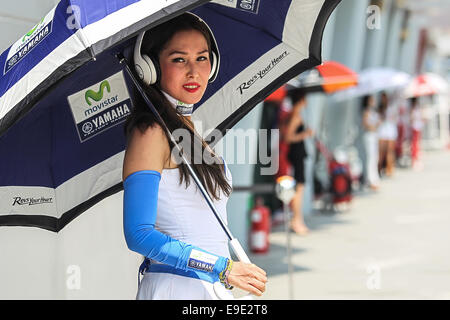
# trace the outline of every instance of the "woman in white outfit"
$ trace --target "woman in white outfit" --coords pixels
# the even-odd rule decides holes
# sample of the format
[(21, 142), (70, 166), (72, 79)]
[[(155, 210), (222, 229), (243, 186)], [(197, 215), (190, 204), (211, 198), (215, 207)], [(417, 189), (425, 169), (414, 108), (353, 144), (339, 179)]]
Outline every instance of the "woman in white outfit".
[(377, 130), (380, 124), (380, 120), (378, 114), (375, 110), (375, 103), (374, 96), (367, 96), (363, 97), (362, 106), (362, 123), (364, 131), (363, 138), (366, 156), (366, 167), (367, 181), (370, 188), (374, 190), (378, 189), (379, 185), (378, 160), (378, 137)]
[[(255, 265), (231, 260), (226, 236), (195, 183), (191, 180), (186, 166), (173, 152), (173, 145), (158, 119), (152, 113), (141, 97), (136, 92), (133, 110), (125, 126), (128, 142), (123, 169), (124, 193), (124, 234), (129, 248), (143, 255), (145, 259), (139, 270), (144, 276), (138, 288), (137, 299), (218, 299), (214, 289), (219, 282), (226, 288), (238, 287), (259, 297), (265, 291), (266, 273)], [(136, 45), (134, 59), (137, 74), (141, 79), (147, 95), (158, 111), (171, 132), (178, 131), (183, 137), (182, 145), (184, 154), (212, 199), (218, 211), (226, 222), (226, 204), (231, 191), (232, 176), (223, 160), (215, 154), (195, 131), (190, 115), (194, 104), (200, 101), (209, 82), (214, 81), (218, 68), (218, 49), (210, 29), (201, 19), (191, 13), (185, 13), (139, 36)], [(233, 298), (229, 290), (226, 298)], [(201, 151), (199, 160), (197, 151)]]
[(395, 146), (398, 132), (397, 131), (397, 112), (393, 105), (389, 103), (388, 99), (387, 94), (383, 92), (381, 96), (381, 101), (378, 112), (381, 120), (381, 124), (378, 128), (379, 148), (379, 172), (381, 172), (385, 162), (386, 168), (385, 172), (387, 176), (392, 176), (394, 171), (395, 165)]

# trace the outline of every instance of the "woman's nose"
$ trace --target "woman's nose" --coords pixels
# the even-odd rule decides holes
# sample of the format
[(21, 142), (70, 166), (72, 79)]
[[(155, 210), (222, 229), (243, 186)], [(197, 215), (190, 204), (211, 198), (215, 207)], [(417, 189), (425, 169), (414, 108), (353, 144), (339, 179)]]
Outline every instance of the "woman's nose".
[(192, 78), (196, 77), (198, 74), (198, 67), (194, 64), (196, 63), (188, 62), (187, 65), (187, 75)]

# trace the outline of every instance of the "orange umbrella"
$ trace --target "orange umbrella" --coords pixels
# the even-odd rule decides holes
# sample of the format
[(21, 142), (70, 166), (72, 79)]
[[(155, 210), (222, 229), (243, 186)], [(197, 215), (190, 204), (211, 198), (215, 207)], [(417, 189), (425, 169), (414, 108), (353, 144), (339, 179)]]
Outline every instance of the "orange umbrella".
[(354, 71), (342, 64), (334, 61), (327, 61), (322, 64), (304, 72), (297, 77), (289, 81), (287, 85), (283, 85), (267, 97), (265, 101), (281, 102), (284, 98), (289, 90), (300, 89), (306, 92), (323, 92), (329, 94), (356, 86), (358, 83), (358, 75)]
[(358, 84), (358, 74), (343, 64), (333, 61), (328, 61), (316, 67), (304, 72), (297, 77), (288, 82), (288, 85), (293, 89), (301, 89), (307, 92), (323, 92), (329, 94), (355, 86)]
[(266, 101), (280, 102), (285, 98), (287, 90), (286, 89), (286, 85), (283, 85), (268, 96), (265, 100)]

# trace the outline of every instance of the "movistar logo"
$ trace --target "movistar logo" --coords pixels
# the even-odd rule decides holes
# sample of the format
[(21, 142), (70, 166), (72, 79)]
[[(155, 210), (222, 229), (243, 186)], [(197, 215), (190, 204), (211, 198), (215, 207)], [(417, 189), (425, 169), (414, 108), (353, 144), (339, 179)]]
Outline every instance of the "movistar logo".
[[(85, 93), (85, 100), (89, 107), (84, 112), (85, 116), (87, 117), (98, 112), (103, 109), (107, 107), (113, 106), (114, 104), (118, 102), (118, 96), (117, 94), (113, 96), (110, 95), (104, 98), (104, 94), (105, 88), (109, 94), (111, 91), (111, 87), (108, 81), (105, 80), (100, 83), (98, 92), (91, 90), (87, 90)], [(94, 105), (92, 102), (93, 99), (96, 103)]]
[(99, 79), (95, 82), (85, 86), (82, 90), (78, 91), (67, 97), (74, 121), (81, 143), (82, 143), (102, 132), (111, 128), (124, 121), (129, 114), (132, 108), (132, 104), (124, 77), (123, 72), (119, 71), (111, 76)]
[(32, 29), (23, 36), (22, 41), (23, 42), (25, 42), (26, 38), (31, 36), (36, 30), (44, 21), (44, 17), (45, 18), (44, 16), (39, 23), (35, 25)]
[(5, 74), (21, 61), (26, 55), (43, 41), (52, 31), (53, 20), (50, 21), (48, 18), (44, 17), (31, 29), (20, 39), (16, 43), (12, 45), (8, 53), (7, 59), (4, 66), (3, 74)]
[(111, 90), (108, 80), (104, 80), (104, 81), (100, 83), (100, 87), (98, 92), (96, 92), (92, 90), (87, 90), (85, 94), (85, 99), (88, 105), (91, 106), (92, 104), (93, 103), (89, 100), (91, 99), (95, 100), (97, 102), (103, 99), (104, 91), (105, 87), (110, 94)]

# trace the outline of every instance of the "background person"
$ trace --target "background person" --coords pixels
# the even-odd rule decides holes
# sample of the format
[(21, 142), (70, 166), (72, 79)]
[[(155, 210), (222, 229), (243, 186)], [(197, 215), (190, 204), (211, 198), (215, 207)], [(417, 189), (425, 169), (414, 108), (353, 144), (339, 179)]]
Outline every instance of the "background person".
[(380, 124), (379, 116), (375, 109), (375, 101), (373, 96), (368, 95), (363, 97), (362, 104), (362, 125), (364, 130), (363, 137), (364, 148), (366, 155), (366, 162), (365, 164), (368, 184), (371, 189), (375, 190), (379, 188), (380, 178), (379, 180), (378, 165), (378, 159), (379, 155), (378, 140), (377, 130)]
[(288, 92), (292, 102), (292, 110), (286, 121), (285, 125), (286, 127), (284, 137), (285, 141), (289, 144), (288, 158), (293, 168), (294, 173), (294, 177), (296, 181), (296, 192), (294, 197), (291, 202), (291, 206), (293, 214), (290, 225), (292, 230), (297, 234), (302, 235), (306, 235), (309, 231), (309, 230), (304, 221), (302, 210), (302, 203), (304, 190), (305, 176), (304, 160), (307, 156), (304, 140), (313, 135), (313, 131), (310, 129), (306, 129), (302, 118), (301, 111), (306, 105), (305, 93), (299, 89), (295, 89)]
[(397, 117), (395, 108), (389, 104), (389, 100), (387, 95), (384, 91), (381, 95), (381, 99), (378, 110), (381, 121), (380, 127), (378, 127), (379, 151), (379, 162), (378, 169), (381, 174), (382, 171), (385, 166), (385, 174), (389, 177), (393, 175), (395, 166), (395, 150), (397, 135)]
[(410, 98), (410, 117), (411, 139), (411, 155), (412, 165), (413, 169), (421, 169), (422, 165), (420, 157), (421, 149), (420, 147), (421, 135), (424, 123), (424, 118), (422, 114), (422, 110), (419, 108), (417, 97)]

